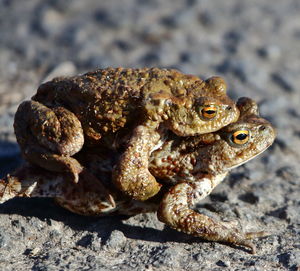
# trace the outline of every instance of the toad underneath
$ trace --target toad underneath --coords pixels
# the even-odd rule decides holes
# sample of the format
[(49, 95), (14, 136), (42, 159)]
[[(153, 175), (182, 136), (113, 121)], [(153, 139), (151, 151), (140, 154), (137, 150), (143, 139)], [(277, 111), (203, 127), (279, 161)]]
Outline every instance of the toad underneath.
[(25, 167), (6, 179), (0, 181), (0, 203), (16, 196), (33, 197), (55, 197), (57, 202), (62, 206), (71, 211), (83, 215), (105, 215), (114, 213), (132, 215), (144, 212), (157, 211), (159, 220), (177, 230), (208, 240), (226, 242), (249, 247), (254, 254), (255, 248), (250, 239), (264, 235), (264, 232), (242, 232), (234, 223), (222, 222), (197, 212), (193, 208), (213, 190), (223, 180), (230, 170), (248, 161), (264, 151), (272, 144), (275, 138), (275, 131), (271, 124), (259, 116), (256, 103), (248, 98), (240, 98), (237, 105), (241, 113), (238, 121), (229, 125), (214, 133), (209, 133), (193, 137), (179, 137), (173, 134), (168, 137), (160, 148), (151, 154), (149, 168), (150, 172), (156, 177), (163, 186), (160, 194), (144, 202), (134, 200), (115, 189), (109, 177), (114, 164), (114, 157), (110, 157), (105, 150), (102, 156), (99, 152), (83, 154), (81, 158), (82, 163), (92, 172), (103, 179), (108, 178), (106, 187), (114, 198), (115, 206), (111, 206), (106, 200), (105, 196), (98, 183), (87, 174), (82, 174), (78, 184), (71, 183), (66, 181), (64, 173), (59, 175), (29, 166)]
[(221, 77), (213, 77), (204, 81), (195, 76), (183, 74), (175, 70), (153, 68), (138, 69), (108, 68), (68, 78), (56, 78), (49, 82), (42, 84), (30, 101), (26, 101), (21, 104), (16, 112), (14, 124), (15, 134), (23, 155), (27, 161), (53, 172), (68, 172), (68, 178), (78, 183), (79, 174), (84, 168), (73, 156), (81, 150), (83, 146), (97, 147), (102, 146), (115, 148), (115, 142), (125, 134), (131, 133), (127, 146), (113, 172), (115, 186), (133, 199), (146, 200), (157, 194), (161, 186), (148, 170), (150, 153), (162, 144), (166, 131), (170, 130), (178, 136), (192, 136), (215, 131), (237, 120), (240, 112), (226, 94), (226, 85)]

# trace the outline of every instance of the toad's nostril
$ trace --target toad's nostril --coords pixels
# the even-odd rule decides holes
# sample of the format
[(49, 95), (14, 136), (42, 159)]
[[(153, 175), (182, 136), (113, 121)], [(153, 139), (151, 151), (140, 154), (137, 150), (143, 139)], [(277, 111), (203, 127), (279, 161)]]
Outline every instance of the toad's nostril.
[(266, 128), (266, 126), (262, 126), (259, 128), (260, 131), (264, 131)]

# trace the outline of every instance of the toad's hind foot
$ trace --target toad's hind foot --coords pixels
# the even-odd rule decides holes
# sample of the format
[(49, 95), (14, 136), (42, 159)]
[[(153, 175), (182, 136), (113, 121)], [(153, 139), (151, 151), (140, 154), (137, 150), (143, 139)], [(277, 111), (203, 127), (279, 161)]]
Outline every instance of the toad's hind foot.
[(251, 241), (247, 240), (242, 240), (241, 242), (235, 243), (233, 244), (240, 245), (246, 247), (250, 249), (250, 253), (252, 254), (256, 254), (256, 247)]
[(191, 235), (200, 237), (206, 240), (213, 241), (224, 242), (250, 248), (251, 253), (256, 253), (255, 245), (249, 240), (258, 237), (266, 236), (266, 232), (253, 232), (243, 233), (241, 230), (231, 223), (225, 223), (213, 219), (205, 215), (198, 213), (191, 209), (195, 191), (192, 185), (188, 183), (179, 183), (170, 189), (170, 191), (166, 193), (162, 201), (158, 210), (158, 219), (176, 230), (184, 232)]
[(265, 231), (260, 231), (258, 232), (246, 232), (245, 234), (245, 238), (248, 240), (256, 238), (264, 237), (272, 235), (270, 234), (272, 233)]
[(71, 156), (77, 153), (82, 148), (84, 141), (82, 126), (80, 122), (74, 114), (68, 110), (62, 107), (58, 107), (50, 108), (36, 101), (24, 101), (19, 107), (15, 115), (14, 126), (16, 137), (21, 149), (22, 153), (28, 161), (45, 169), (55, 172), (69, 172), (73, 181), (78, 182), (78, 175), (82, 169), (81, 165)]
[(64, 174), (64, 178), (71, 181), (71, 182), (78, 183), (79, 179), (79, 175), (85, 168), (74, 158), (67, 156), (60, 155), (49, 152), (44, 148), (39, 146), (29, 145), (24, 148), (26, 158), (31, 163), (49, 171), (50, 172), (56, 172), (60, 174)]
[[(256, 232), (248, 232), (244, 233), (239, 230), (236, 228), (232, 227), (225, 230), (229, 233), (227, 238), (229, 239), (223, 241), (234, 244), (239, 246), (243, 246), (249, 248), (251, 253), (252, 254), (256, 254), (256, 248), (252, 241), (249, 241), (256, 238), (263, 237), (270, 235), (270, 234), (264, 231)], [(222, 224), (222, 222), (219, 223)]]
[(247, 232), (243, 234), (243, 239), (236, 243), (237, 245), (241, 245), (250, 248), (252, 254), (256, 254), (256, 248), (254, 244), (250, 241), (252, 239), (264, 237), (271, 235), (272, 234), (266, 231), (260, 231), (258, 232)]

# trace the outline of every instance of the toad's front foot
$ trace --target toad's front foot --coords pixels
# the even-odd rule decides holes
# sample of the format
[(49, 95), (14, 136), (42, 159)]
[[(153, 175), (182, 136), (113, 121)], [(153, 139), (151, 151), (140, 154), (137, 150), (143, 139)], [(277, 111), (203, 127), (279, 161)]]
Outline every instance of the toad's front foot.
[[(130, 178), (126, 177), (124, 178), (118, 174), (118, 171), (115, 171), (114, 174), (115, 182), (120, 190), (124, 192), (131, 197), (136, 200), (144, 201), (152, 197), (158, 193), (161, 187), (161, 186), (151, 174), (145, 170), (145, 171), (140, 172), (135, 176), (132, 175)], [(131, 181), (126, 181), (129, 180)]]

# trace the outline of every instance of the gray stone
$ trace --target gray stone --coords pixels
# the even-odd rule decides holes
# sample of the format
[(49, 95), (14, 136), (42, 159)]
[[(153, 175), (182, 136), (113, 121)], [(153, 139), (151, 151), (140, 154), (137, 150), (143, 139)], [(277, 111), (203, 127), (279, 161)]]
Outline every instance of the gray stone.
[(281, 50), (278, 46), (274, 44), (270, 44), (262, 47), (257, 50), (258, 55), (263, 58), (266, 58), (268, 60), (277, 60), (281, 55)]
[(285, 91), (289, 93), (292, 92), (296, 91), (295, 90), (294, 86), (292, 82), (288, 76), (284, 76), (284, 74), (277, 72), (276, 72), (272, 74), (272, 78), (275, 83)]
[(10, 243), (10, 239), (8, 235), (4, 233), (6, 232), (2, 231), (4, 230), (0, 228), (0, 248), (3, 249), (4, 249), (8, 247)]
[(126, 238), (122, 232), (117, 230), (115, 230), (111, 232), (110, 236), (106, 242), (105, 244), (110, 248), (116, 249), (120, 249), (126, 242)]

